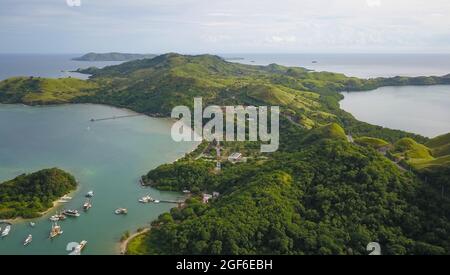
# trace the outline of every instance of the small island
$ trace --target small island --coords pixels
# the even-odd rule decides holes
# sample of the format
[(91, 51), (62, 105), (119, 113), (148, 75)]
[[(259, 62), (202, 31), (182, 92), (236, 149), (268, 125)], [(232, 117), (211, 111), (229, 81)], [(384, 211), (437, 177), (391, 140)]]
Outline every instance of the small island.
[(94, 53), (92, 52), (79, 57), (74, 58), (71, 60), (80, 61), (129, 61), (141, 59), (150, 59), (155, 57), (158, 55), (152, 54), (144, 54), (122, 53), (115, 52), (107, 53)]
[(0, 183), (0, 219), (31, 218), (39, 217), (45, 212), (54, 206), (54, 202), (63, 196), (76, 189), (77, 184), (75, 178), (68, 173), (57, 168), (41, 170), (30, 174), (23, 174), (11, 180)]

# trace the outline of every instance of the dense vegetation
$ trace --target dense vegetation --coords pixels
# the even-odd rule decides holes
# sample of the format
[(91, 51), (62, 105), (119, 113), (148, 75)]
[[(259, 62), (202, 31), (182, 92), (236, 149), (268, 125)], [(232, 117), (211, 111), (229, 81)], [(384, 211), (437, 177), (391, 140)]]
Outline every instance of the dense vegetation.
[(73, 176), (57, 168), (43, 170), (30, 174), (24, 174), (17, 177), (15, 179), (0, 183), (0, 218), (5, 219), (10, 219), (19, 217), (28, 218), (32, 218), (40, 216), (42, 212), (46, 211), (53, 206), (53, 202), (76, 188), (77, 183)]
[[(173, 208), (170, 214), (163, 214), (153, 225), (153, 230), (144, 238), (140, 237), (141, 247), (134, 244), (133, 253), (181, 254), (366, 254), (365, 247), (370, 241), (379, 241), (385, 254), (441, 254), (450, 252), (449, 228), (449, 199), (437, 196), (434, 189), (430, 188), (411, 173), (405, 173), (375, 151), (343, 141), (325, 138), (316, 140), (299, 152), (280, 152), (267, 162), (242, 164), (226, 167), (221, 174), (203, 174), (202, 178), (208, 180), (202, 184), (210, 190), (221, 191), (222, 196), (206, 205), (193, 197), (185, 208)], [(181, 179), (177, 183), (189, 184)]]
[[(276, 65), (253, 66), (227, 62), (215, 55), (188, 56), (167, 54), (150, 59), (138, 60), (100, 69), (92, 68), (80, 71), (92, 75), (89, 81), (77, 81), (69, 88), (64, 88), (66, 79), (51, 80), (53, 90), (42, 84), (50, 80), (20, 78), (0, 82), (0, 102), (12, 103), (16, 102), (46, 104), (55, 102), (55, 98), (64, 98), (64, 102), (83, 103), (99, 103), (128, 108), (151, 115), (168, 116), (175, 105), (185, 105), (193, 108), (193, 97), (203, 97), (203, 105), (279, 105), (281, 109), (280, 126), (280, 151), (272, 154), (259, 154), (257, 143), (221, 143), (224, 158), (234, 151), (242, 152), (249, 157), (246, 163), (232, 164), (223, 159), (221, 172), (215, 171), (215, 148), (205, 142), (195, 151), (175, 163), (163, 165), (143, 176), (144, 183), (165, 190), (192, 190), (192, 197), (185, 206), (164, 214), (153, 224), (153, 229), (132, 243), (132, 253), (181, 254), (366, 254), (365, 248), (368, 242), (379, 241), (385, 254), (450, 254), (450, 228), (449, 181), (448, 136), (430, 140), (422, 136), (363, 123), (339, 108), (340, 91), (368, 90), (387, 85), (421, 85), (450, 84), (450, 75), (442, 77), (390, 78), (360, 79), (335, 73), (319, 72)], [(222, 193), (219, 197), (207, 204), (200, 203), (201, 191)], [(385, 156), (376, 150), (390, 148)]]

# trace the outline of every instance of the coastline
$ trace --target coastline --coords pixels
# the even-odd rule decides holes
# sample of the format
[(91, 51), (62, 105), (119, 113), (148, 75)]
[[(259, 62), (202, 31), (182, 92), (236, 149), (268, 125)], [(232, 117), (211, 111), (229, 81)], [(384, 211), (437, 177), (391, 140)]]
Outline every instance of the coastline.
[(65, 196), (73, 195), (78, 189), (77, 187), (77, 189), (70, 192), (62, 196), (56, 200), (52, 202), (52, 206), (48, 209), (42, 212), (40, 212), (38, 217), (33, 218), (29, 218), (17, 217), (13, 219), (10, 219), (0, 220), (0, 222), (12, 224), (18, 224), (16, 223), (26, 222), (32, 220), (39, 219), (43, 218), (52, 211), (59, 207), (59, 206), (63, 204), (60, 200)]
[(147, 227), (138, 232), (136, 232), (128, 237), (128, 238), (122, 241), (120, 241), (119, 248), (119, 254), (121, 255), (125, 255), (127, 251), (128, 245), (133, 239), (150, 231), (151, 229), (151, 227)]

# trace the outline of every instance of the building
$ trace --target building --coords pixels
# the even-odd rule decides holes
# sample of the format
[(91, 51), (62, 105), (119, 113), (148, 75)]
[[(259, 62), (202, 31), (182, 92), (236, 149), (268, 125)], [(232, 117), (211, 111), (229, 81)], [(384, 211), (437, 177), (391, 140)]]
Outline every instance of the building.
[(242, 154), (237, 152), (234, 152), (236, 153), (232, 153), (228, 158), (228, 161), (233, 162), (231, 163), (235, 163), (238, 162), (242, 160)]
[(209, 201), (213, 196), (211, 194), (207, 194), (205, 192), (202, 196), (202, 202), (205, 204), (209, 202)]

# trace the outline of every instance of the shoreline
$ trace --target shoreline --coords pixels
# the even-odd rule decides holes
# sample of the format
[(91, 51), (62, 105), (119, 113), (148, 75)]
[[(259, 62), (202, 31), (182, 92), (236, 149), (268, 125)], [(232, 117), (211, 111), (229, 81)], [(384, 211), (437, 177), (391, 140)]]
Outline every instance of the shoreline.
[(78, 187), (74, 190), (62, 196), (56, 200), (52, 202), (52, 206), (48, 209), (42, 212), (39, 212), (39, 216), (34, 218), (29, 218), (17, 217), (13, 219), (10, 219), (0, 220), (0, 223), (8, 223), (12, 225), (15, 224), (43, 218), (52, 211), (59, 207), (59, 206), (63, 204), (60, 200), (65, 196), (73, 195), (74, 194), (78, 191)]
[(136, 232), (128, 237), (128, 238), (122, 241), (120, 241), (119, 246), (119, 255), (124, 255), (126, 254), (129, 242), (133, 240), (133, 239), (150, 231), (151, 229), (151, 227), (147, 227), (143, 229), (139, 232)]

